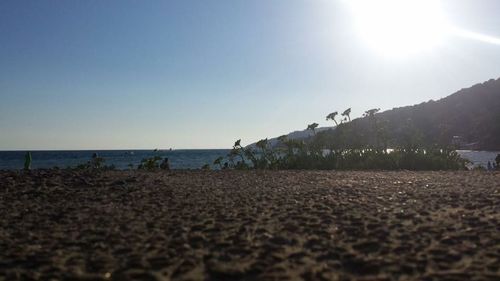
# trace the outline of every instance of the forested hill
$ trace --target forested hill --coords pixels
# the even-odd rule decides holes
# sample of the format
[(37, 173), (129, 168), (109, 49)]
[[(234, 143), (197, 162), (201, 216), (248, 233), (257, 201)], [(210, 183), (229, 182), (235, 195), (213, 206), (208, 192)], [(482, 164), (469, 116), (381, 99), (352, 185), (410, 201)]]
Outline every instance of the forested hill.
[[(376, 114), (377, 129), (382, 128), (379, 139), (383, 138), (387, 146), (398, 146), (407, 144), (411, 138), (418, 138), (419, 142), (429, 146), (435, 144), (443, 146), (455, 143), (461, 148), (467, 148), (485, 150), (500, 150), (500, 79), (492, 80), (464, 89), (437, 101), (429, 101), (416, 105), (397, 108)], [(356, 119), (339, 127), (345, 126), (347, 130), (334, 130), (327, 134), (338, 135), (331, 141), (339, 141), (339, 133), (344, 132), (343, 140), (349, 142), (367, 141), (374, 138), (373, 129), (373, 119), (367, 118)]]
[[(288, 139), (300, 140), (309, 138), (309, 141), (316, 141), (319, 147), (332, 148), (377, 146), (394, 147), (437, 145), (441, 147), (453, 146), (460, 149), (492, 150), (500, 151), (500, 79), (490, 80), (459, 91), (446, 97), (436, 101), (431, 100), (417, 105), (401, 107), (375, 114), (373, 118), (367, 117), (357, 118), (350, 122), (341, 124), (337, 127), (325, 127), (316, 129), (316, 138), (313, 131), (306, 130), (294, 132), (287, 135)], [(278, 140), (274, 138), (269, 140), (270, 146), (278, 145)], [(255, 147), (255, 143), (248, 146)]]

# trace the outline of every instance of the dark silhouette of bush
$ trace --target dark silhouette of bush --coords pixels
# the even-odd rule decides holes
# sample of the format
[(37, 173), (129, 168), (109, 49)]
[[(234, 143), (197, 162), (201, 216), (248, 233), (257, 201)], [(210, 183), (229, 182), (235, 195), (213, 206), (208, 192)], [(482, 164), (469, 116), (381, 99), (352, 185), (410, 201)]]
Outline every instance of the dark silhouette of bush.
[(139, 163), (138, 169), (141, 170), (151, 171), (156, 170), (160, 168), (160, 161), (163, 159), (159, 156), (155, 156), (151, 157), (142, 159), (140, 165)]
[(335, 120), (337, 119), (335, 119), (338, 114), (338, 112), (336, 111), (334, 112), (333, 112), (327, 115), (326, 118), (327, 121), (330, 120), (334, 121), (335, 125), (338, 126), (338, 122)]
[[(447, 147), (429, 146), (424, 143), (420, 132), (409, 119), (406, 127), (401, 134), (401, 144), (392, 149), (388, 149), (391, 140), (388, 133), (387, 121), (378, 115), (380, 109), (376, 108), (365, 111), (364, 118), (342, 123), (332, 130), (315, 133), (318, 123), (313, 123), (307, 126), (307, 129), (313, 131), (313, 136), (306, 140), (292, 140), (284, 136), (279, 137), (277, 146), (270, 147), (268, 140), (264, 139), (256, 143), (255, 148), (241, 146), (241, 140), (237, 140), (227, 157), (230, 163), (229, 167), (235, 169), (280, 169), (363, 170), (458, 170), (466, 168), (467, 161), (461, 158), (455, 150)], [(328, 120), (335, 120), (336, 111), (327, 116)], [(350, 108), (343, 113), (350, 120)], [(214, 163), (222, 163), (222, 159), (218, 158)]]
[(75, 169), (78, 170), (87, 170), (96, 171), (111, 170), (115, 170), (115, 166), (113, 165), (105, 165), (105, 160), (104, 158), (99, 156), (97, 153), (93, 153), (91, 159), (85, 163), (76, 166)]

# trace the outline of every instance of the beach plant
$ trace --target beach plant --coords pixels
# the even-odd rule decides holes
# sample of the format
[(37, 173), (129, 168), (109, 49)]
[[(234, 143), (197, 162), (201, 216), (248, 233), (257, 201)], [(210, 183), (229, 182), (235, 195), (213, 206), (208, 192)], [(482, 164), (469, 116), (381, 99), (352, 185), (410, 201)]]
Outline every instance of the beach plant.
[(269, 159), (272, 154), (271, 150), (268, 147), (268, 139), (266, 138), (267, 139), (262, 139), (257, 142), (256, 146), (260, 151), (258, 152), (260, 157), (254, 157), (254, 159), (258, 159), (258, 161), (254, 161), (253, 164), (255, 168), (260, 169), (264, 169), (268, 168), (269, 164), (273, 160)]
[(89, 163), (90, 164), (90, 168), (93, 169), (98, 170), (104, 168), (104, 165), (105, 159), (97, 155), (99, 154), (95, 153), (94, 153)]
[[(275, 166), (259, 164), (250, 167), (256, 169), (268, 169), (272, 168), (281, 169), (312, 169), (329, 170), (333, 169), (340, 170), (408, 170), (458, 170), (465, 169), (467, 163), (453, 150), (432, 148), (422, 149), (407, 149), (401, 148), (395, 149), (390, 152), (379, 149), (370, 148), (356, 149), (347, 148), (329, 151), (328, 153), (321, 152), (311, 144), (307, 144), (303, 142), (295, 140), (286, 140), (286, 152), (276, 159)], [(259, 156), (258, 161), (265, 163)], [(234, 166), (237, 169), (242, 167)], [(248, 165), (244, 168), (250, 168)]]
[[(256, 147), (258, 148), (257, 152), (253, 152), (253, 164), (256, 169), (278, 169), (282, 152), (281, 152), (279, 147), (274, 148), (270, 146), (269, 140), (267, 138), (261, 140), (256, 143)], [(281, 136), (278, 141), (279, 145), (287, 136)]]
[[(398, 142), (404, 145), (394, 146), (390, 151), (388, 147), (391, 142), (388, 131), (388, 121), (376, 114), (380, 111), (379, 107), (365, 111), (362, 119), (350, 120), (351, 108), (343, 112), (344, 120), (352, 122), (338, 124), (335, 130), (323, 131), (316, 133), (317, 123), (308, 124), (307, 129), (313, 131), (313, 135), (303, 140), (290, 139), (285, 135), (278, 137), (276, 145), (271, 146), (268, 139), (262, 139), (253, 146), (243, 147), (240, 140), (236, 141), (228, 156), (230, 165), (226, 165), (227, 168), (240, 169), (296, 169), (345, 170), (463, 170), (469, 164), (453, 148), (425, 145), (422, 140), (422, 133), (415, 127), (413, 122), (408, 121), (408, 125), (398, 137)], [(334, 112), (327, 115), (327, 120), (334, 120), (338, 113)], [(216, 163), (222, 163), (222, 159), (216, 159)], [(500, 154), (496, 160), (500, 161)]]
[(99, 171), (110, 170), (114, 170), (117, 168), (113, 165), (105, 165), (105, 160), (104, 158), (99, 156), (97, 153), (93, 153), (91, 159), (85, 163), (80, 164), (75, 167), (76, 170), (82, 170)]
[(162, 159), (163, 158), (157, 155), (156, 156), (145, 158), (141, 160), (141, 162), (138, 167), (139, 170), (153, 171), (159, 169), (160, 167), (160, 162)]
[(230, 168), (237, 169), (267, 169), (272, 168), (274, 169), (278, 167), (278, 158), (279, 150), (270, 148), (268, 139), (264, 139), (256, 142), (255, 148), (251, 146), (247, 147), (243, 147), (241, 144), (241, 140), (237, 140), (230, 151), (227, 156), (228, 162), (226, 162), (222, 165), (224, 157), (219, 157), (214, 160), (214, 165), (218, 165), (222, 169)]
[(333, 112), (327, 115), (326, 118), (327, 122), (328, 120), (332, 120), (335, 124), (337, 126), (338, 126), (338, 122), (335, 120), (337, 119), (335, 119), (338, 114), (338, 112), (336, 111), (334, 112)]
[(246, 162), (245, 155), (249, 156), (249, 151), (244, 148), (241, 144), (241, 139), (239, 139), (234, 143), (233, 147), (229, 153), (228, 156), (230, 162), (230, 166), (236, 169), (248, 169), (249, 167), (247, 163)]
[(245, 161), (244, 154), (244, 149), (241, 145), (241, 139), (239, 139), (234, 143), (233, 148), (233, 154), (236, 156), (240, 157), (241, 161), (243, 162)]
[(351, 108), (349, 108), (345, 110), (341, 115), (348, 119), (349, 123), (351, 120), (350, 116), (351, 110)]
[(224, 157), (221, 156), (219, 157), (218, 158), (214, 160), (213, 164), (216, 165), (218, 165), (220, 169), (223, 169), (223, 163)]
[(31, 170), (32, 161), (32, 157), (31, 152), (27, 151), (25, 155), (24, 170), (27, 170), (25, 171)]

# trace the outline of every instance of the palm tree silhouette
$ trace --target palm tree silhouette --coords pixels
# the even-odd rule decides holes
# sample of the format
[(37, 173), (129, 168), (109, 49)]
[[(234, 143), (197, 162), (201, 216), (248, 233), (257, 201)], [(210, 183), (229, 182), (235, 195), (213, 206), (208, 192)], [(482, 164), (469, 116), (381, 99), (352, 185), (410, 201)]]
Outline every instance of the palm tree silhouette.
[(346, 109), (341, 115), (344, 116), (346, 116), (348, 119), (350, 123), (351, 119), (350, 118), (351, 108)]
[(327, 115), (326, 118), (327, 122), (329, 120), (333, 120), (335, 123), (337, 127), (338, 125), (338, 124), (335, 118), (338, 113), (336, 110), (335, 112), (333, 112)]

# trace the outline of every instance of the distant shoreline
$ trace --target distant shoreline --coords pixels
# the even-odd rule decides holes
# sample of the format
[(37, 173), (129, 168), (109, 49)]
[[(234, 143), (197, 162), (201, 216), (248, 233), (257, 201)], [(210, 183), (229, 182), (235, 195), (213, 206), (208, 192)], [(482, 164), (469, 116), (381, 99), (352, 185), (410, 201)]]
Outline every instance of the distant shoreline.
[[(155, 149), (144, 149), (140, 148), (142, 149), (20, 149), (4, 150), (0, 150), (0, 152), (25, 152), (29, 151), (34, 152), (34, 151), (41, 152), (68, 152), (76, 151), (80, 152), (92, 151), (90, 152), (98, 151), (96, 152), (103, 151), (155, 151)], [(157, 150), (160, 151), (178, 151), (201, 150), (228, 150), (232, 148), (182, 148), (162, 149), (161, 148)]]

